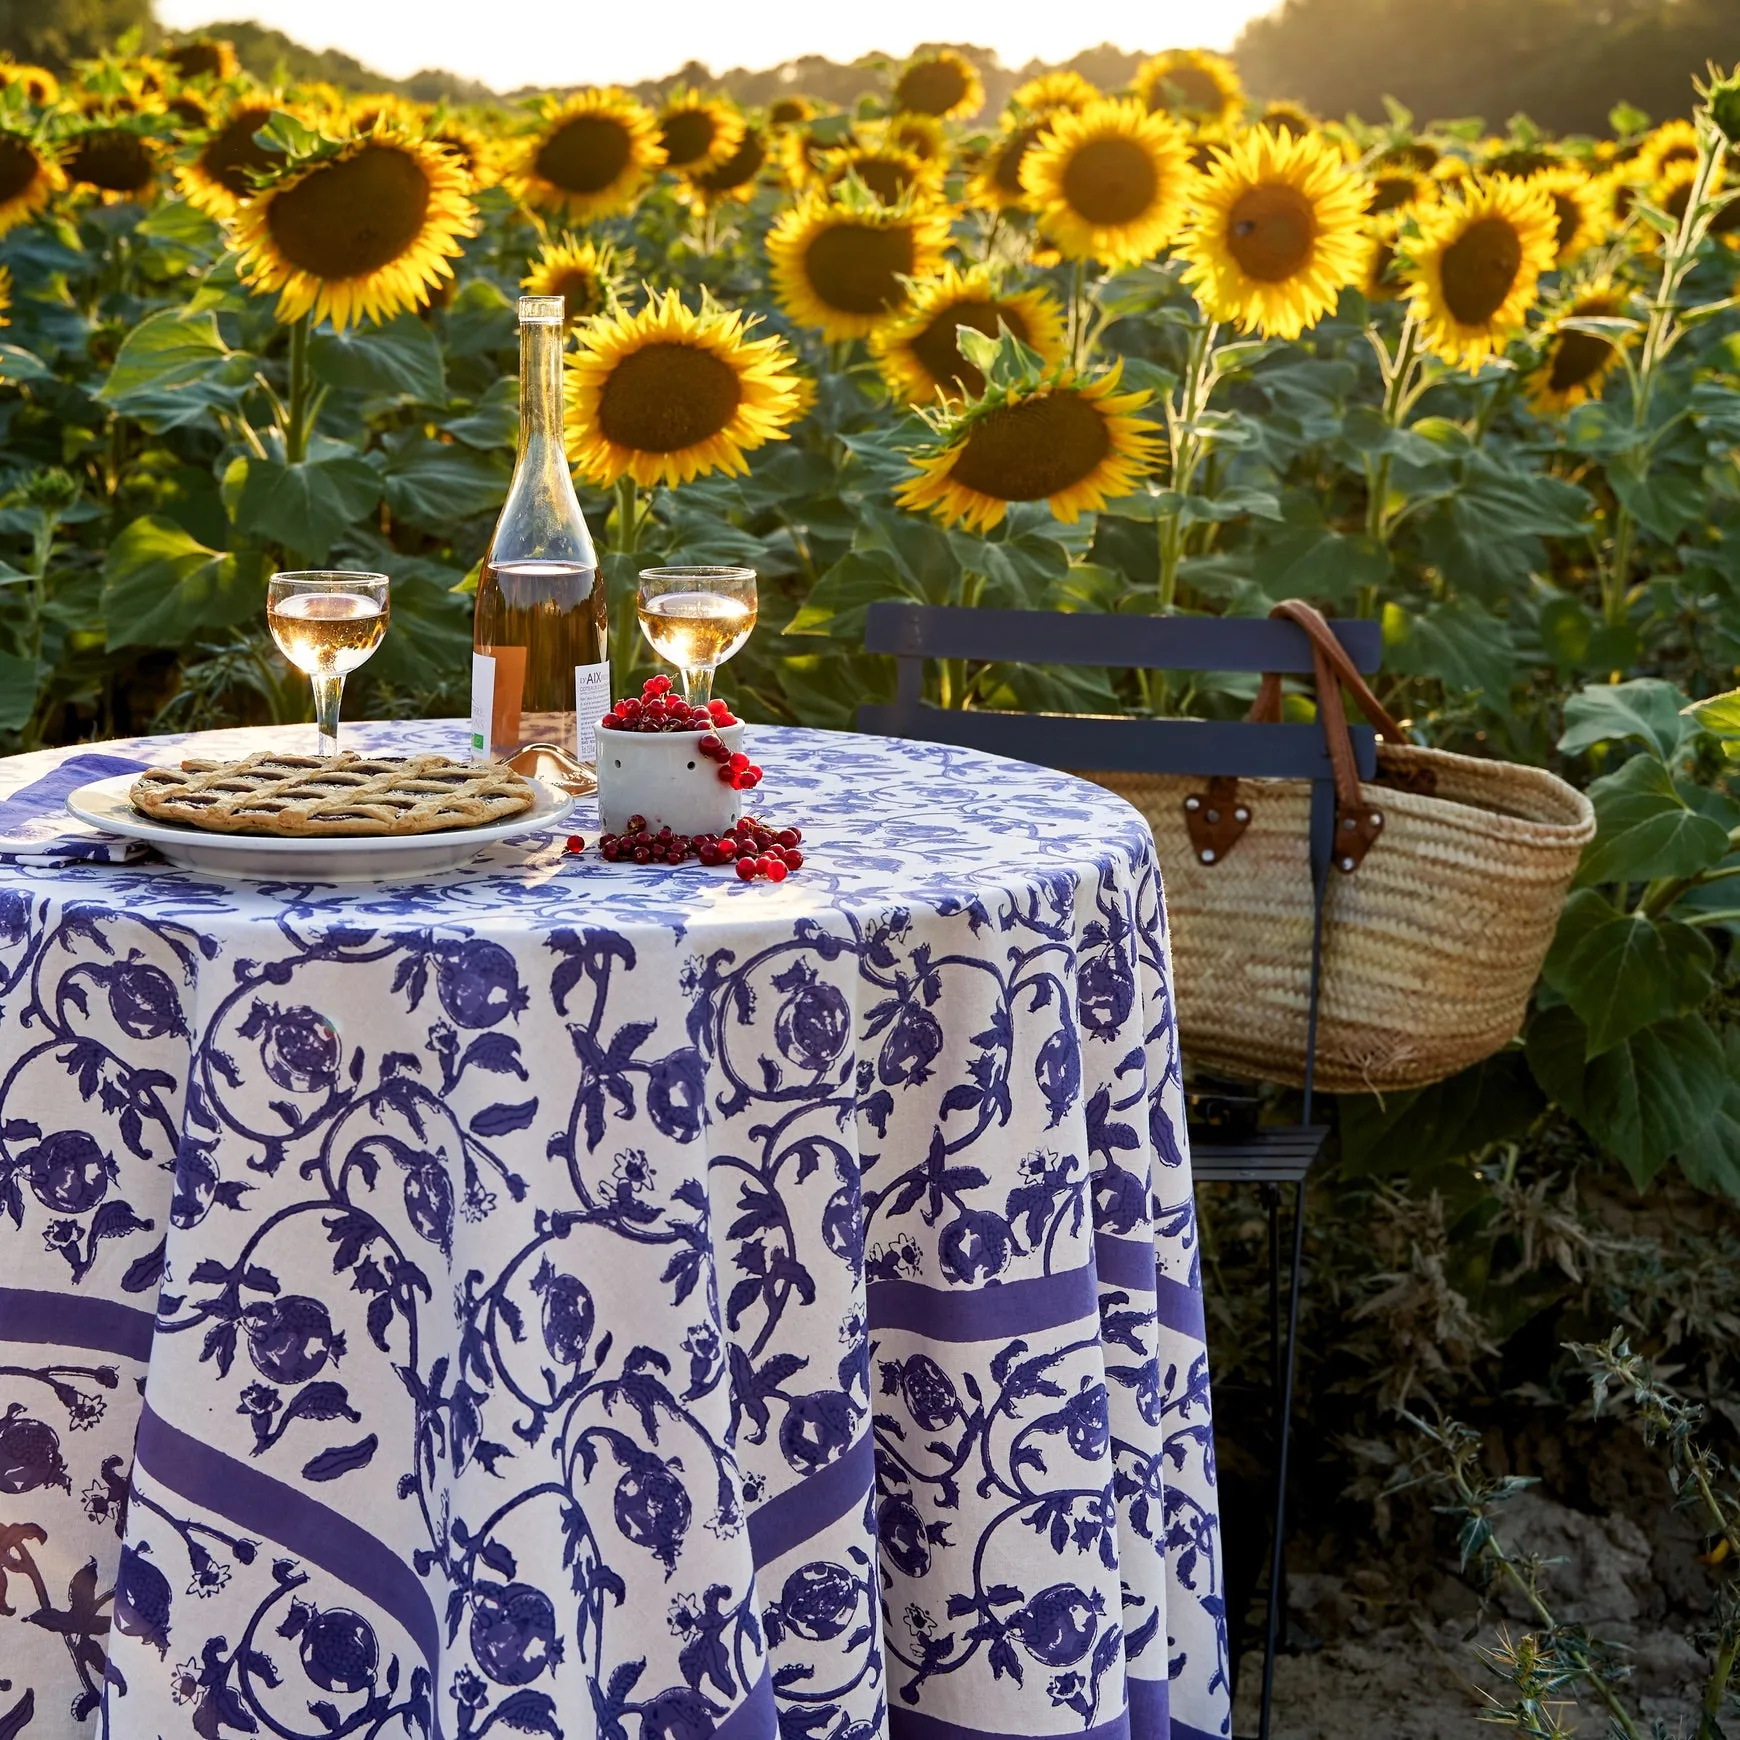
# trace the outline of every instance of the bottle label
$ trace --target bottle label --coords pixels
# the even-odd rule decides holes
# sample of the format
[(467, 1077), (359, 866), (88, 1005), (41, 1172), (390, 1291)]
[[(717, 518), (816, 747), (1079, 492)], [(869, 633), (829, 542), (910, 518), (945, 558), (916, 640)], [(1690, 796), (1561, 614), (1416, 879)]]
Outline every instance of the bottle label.
[(597, 726), (611, 706), (609, 662), (575, 666), (577, 757), (583, 762), (595, 762), (597, 757)]
[(474, 652), (472, 661), (470, 749), (474, 759), (488, 759), (491, 754), (491, 719), (494, 701), (495, 675), (495, 660), (490, 654)]

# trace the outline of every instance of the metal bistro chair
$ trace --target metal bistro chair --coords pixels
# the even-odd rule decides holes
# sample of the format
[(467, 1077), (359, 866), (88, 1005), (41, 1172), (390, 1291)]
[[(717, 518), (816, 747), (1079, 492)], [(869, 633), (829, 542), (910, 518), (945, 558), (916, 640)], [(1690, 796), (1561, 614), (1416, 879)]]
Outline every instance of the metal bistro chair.
[[(1322, 731), (1316, 724), (1227, 722), (944, 710), (922, 698), (926, 658), (1164, 670), (1302, 674), (1314, 671), (1312, 648), (1302, 629), (1284, 620), (1159, 617), (940, 607), (883, 601), (868, 607), (864, 650), (898, 659), (895, 701), (859, 708), (858, 726), (868, 732), (973, 748), (1060, 769), (1312, 780), (1309, 857), (1315, 912), (1301, 1124), (1233, 1134), (1198, 1124), (1191, 1128), (1192, 1171), (1197, 1180), (1257, 1183), (1269, 1211), (1272, 1402), (1275, 1450), (1259, 1740), (1269, 1740), (1274, 1672), (1284, 1604), (1285, 1507), (1300, 1295), (1306, 1175), (1320, 1153), (1329, 1129), (1312, 1118), (1323, 916), (1336, 809), (1331, 765)], [(1375, 672), (1381, 660), (1381, 630), (1375, 622), (1347, 619), (1330, 625), (1360, 672)], [(1284, 1321), (1281, 1306), (1281, 1194), (1292, 1185), (1292, 1223)], [(1375, 770), (1375, 736), (1369, 727), (1356, 725), (1351, 731), (1359, 777), (1370, 780)]]

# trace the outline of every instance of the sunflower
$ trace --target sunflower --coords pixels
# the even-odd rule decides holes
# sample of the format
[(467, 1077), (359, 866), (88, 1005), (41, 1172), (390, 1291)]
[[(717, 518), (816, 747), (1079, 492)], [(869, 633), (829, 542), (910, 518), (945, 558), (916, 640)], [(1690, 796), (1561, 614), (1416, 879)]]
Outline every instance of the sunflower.
[(240, 69), (238, 59), (232, 43), (226, 40), (196, 38), (182, 43), (165, 46), (161, 56), (181, 79), (209, 78), (217, 82), (235, 77)]
[(0, 60), (0, 87), (22, 86), (32, 103), (39, 107), (49, 107), (60, 99), (60, 85), (54, 74), (43, 67)]
[(1415, 139), (1392, 140), (1371, 163), (1370, 172), (1375, 175), (1396, 170), (1401, 170), (1423, 175), (1430, 175), (1443, 160), (1438, 148), (1427, 141)]
[(818, 166), (821, 185), (831, 192), (850, 176), (855, 176), (882, 205), (895, 205), (910, 195), (931, 199), (941, 192), (944, 169), (942, 162), (928, 162), (913, 152), (891, 145), (856, 144), (824, 153)]
[(1621, 361), (1620, 347), (1601, 335), (1564, 328), (1568, 319), (1609, 317), (1621, 314), (1625, 300), (1605, 276), (1585, 286), (1569, 305), (1548, 324), (1549, 340), (1540, 366), (1528, 375), (1524, 389), (1529, 403), (1541, 416), (1560, 416), (1586, 401), (1600, 397), (1606, 377)]
[(612, 269), (616, 262), (610, 245), (599, 246), (566, 233), (559, 240), (547, 242), (531, 264), (527, 276), (521, 280), (521, 288), (530, 295), (564, 298), (564, 327), (570, 330), (584, 319), (602, 312), (613, 299)]
[(1606, 227), (1599, 187), (1578, 165), (1564, 164), (1530, 179), (1531, 184), (1544, 190), (1552, 201), (1556, 220), (1555, 245), (1555, 264), (1562, 268), (1603, 237)]
[(644, 487), (680, 484), (713, 470), (740, 475), (748, 470), (743, 454), (771, 440), (785, 439), (785, 428), (800, 415), (799, 386), (786, 345), (777, 337), (751, 339), (744, 315), (705, 302), (699, 314), (687, 309), (675, 291), (665, 291), (634, 316), (624, 313), (596, 318), (580, 332), (579, 350), (567, 372), (567, 446), (575, 470), (604, 489), (626, 474)]
[(167, 111), (183, 133), (202, 133), (209, 130), (212, 124), (212, 112), (203, 96), (192, 90), (181, 90), (166, 101)]
[(1402, 223), (1407, 214), (1404, 209), (1399, 208), (1373, 217), (1363, 234), (1363, 261), (1358, 285), (1368, 302), (1392, 301), (1402, 293), (1397, 277), (1398, 257), (1398, 239)]
[(66, 178), (58, 163), (27, 134), (0, 128), (0, 235), (29, 220), (46, 205), (52, 196), (66, 188)]
[(10, 324), (10, 311), (12, 304), (12, 277), (8, 267), (0, 264), (0, 328)]
[(430, 121), (424, 131), (427, 139), (459, 162), (471, 178), (474, 186), (488, 185), (494, 178), (494, 155), (490, 141), (480, 129), (449, 114)]
[(1484, 175), (1504, 175), (1519, 179), (1529, 179), (1560, 166), (1563, 160), (1554, 152), (1529, 145), (1508, 144), (1490, 152), (1479, 165)]
[(1431, 177), (1394, 165), (1370, 173), (1371, 196), (1368, 210), (1375, 215), (1409, 206), (1434, 203), (1441, 185)]
[(884, 208), (865, 201), (847, 202), (812, 194), (782, 216), (769, 234), (766, 245), (775, 296), (790, 319), (816, 328), (830, 341), (865, 337), (910, 303), (908, 280), (930, 278), (938, 273), (950, 236), (950, 218), (946, 207), (904, 205)]
[(345, 142), (330, 154), (297, 169), (241, 204), (232, 241), (241, 278), (257, 293), (281, 291), (276, 316), (287, 323), (310, 313), (315, 322), (329, 316), (338, 329), (365, 318), (380, 321), (427, 302), (431, 290), (453, 274), (448, 261), (461, 253), (461, 238), (473, 232), (474, 220), (465, 171), (437, 145), (385, 128)]
[(1476, 370), (1488, 356), (1498, 354), (1522, 325), (1536, 296), (1539, 276), (1553, 265), (1558, 221), (1550, 197), (1538, 184), (1502, 177), (1475, 182), (1464, 195), (1417, 215), (1419, 236), (1403, 241), (1403, 276), (1428, 349), (1446, 361)]
[(800, 95), (777, 98), (769, 107), (767, 114), (768, 125), (775, 129), (801, 125), (815, 118), (820, 111), (817, 104), (808, 98)]
[(659, 115), (660, 139), (667, 168), (698, 175), (716, 167), (730, 158), (743, 138), (746, 125), (743, 115), (727, 98), (703, 95), (692, 87), (671, 93)]
[(254, 137), (277, 110), (271, 102), (262, 100), (243, 103), (230, 111), (222, 123), (204, 140), (193, 160), (177, 168), (178, 187), (191, 205), (217, 219), (233, 217), (241, 202), (253, 193), (255, 175), (265, 176), (284, 166), (285, 155), (257, 144)]
[(699, 174), (689, 174), (680, 190), (683, 197), (703, 206), (715, 205), (730, 199), (748, 199), (752, 195), (757, 179), (768, 160), (768, 141), (760, 128), (752, 125), (747, 127), (740, 141), (730, 156), (718, 165)]
[(1044, 116), (1029, 121), (1010, 124), (992, 141), (968, 187), (969, 198), (980, 207), (993, 211), (1025, 209), (1030, 203), (1022, 187), (1021, 172), (1026, 157), (1038, 141), (1048, 133), (1052, 116)]
[(980, 264), (964, 272), (950, 263), (939, 277), (917, 288), (908, 309), (871, 337), (870, 347), (894, 398), (909, 403), (982, 396), (987, 388), (983, 373), (960, 354), (958, 332), (964, 326), (995, 337), (1001, 323), (1048, 366), (1061, 362), (1066, 342), (1063, 315), (1055, 302), (1041, 290), (1031, 289), (1010, 295), (997, 294), (990, 269)]
[(424, 134), (426, 121), (425, 111), (415, 103), (390, 94), (372, 94), (346, 101), (336, 117), (340, 122), (342, 131), (359, 135), (370, 133), (383, 126), (414, 136)]
[(68, 179), (78, 186), (96, 190), (104, 203), (147, 200), (155, 190), (161, 153), (157, 141), (138, 125), (107, 124), (101, 121), (72, 133), (63, 159)]
[(1085, 77), (1073, 71), (1060, 70), (1043, 74), (1020, 85), (1011, 95), (1009, 107), (1018, 113), (1031, 115), (1046, 114), (1062, 111), (1079, 112), (1102, 98), (1102, 93)]
[(1133, 80), (1133, 89), (1147, 111), (1165, 110), (1201, 124), (1234, 118), (1245, 103), (1244, 90), (1231, 63), (1223, 57), (1203, 50), (1182, 49), (1163, 52), (1142, 63)]
[(1091, 381), (1068, 370), (1026, 385), (1000, 389), (965, 407), (942, 425), (933, 444), (912, 456), (919, 475), (901, 485), (895, 498), (903, 508), (933, 510), (946, 524), (961, 519), (973, 530), (988, 531), (1001, 522), (1011, 502), (1046, 500), (1056, 517), (1072, 524), (1083, 511), (1097, 511), (1110, 498), (1130, 493), (1159, 456), (1161, 441), (1154, 424), (1136, 414), (1151, 396), (1145, 391), (1117, 393), (1120, 364)]
[(945, 120), (970, 118), (983, 106), (985, 93), (978, 70), (971, 62), (952, 50), (941, 49), (931, 54), (913, 59), (901, 70), (891, 94), (894, 110), (916, 112)]
[(1361, 238), (1367, 192), (1333, 147), (1317, 136), (1293, 139), (1258, 127), (1218, 154), (1214, 166), (1198, 185), (1177, 251), (1188, 263), (1183, 277), (1212, 321), (1236, 321), (1242, 329), (1292, 340), (1336, 306), (1340, 288), (1359, 280), (1365, 253)]
[(879, 142), (911, 153), (927, 163), (946, 163), (948, 152), (947, 134), (942, 122), (929, 115), (910, 111), (894, 114), (879, 131)]
[(1105, 100), (1077, 114), (1059, 114), (1020, 161), (1021, 188), (1041, 213), (1042, 228), (1066, 258), (1094, 258), (1111, 267), (1133, 264), (1151, 256), (1170, 240), (1185, 211), (1192, 176), (1184, 134), (1167, 116), (1147, 113), (1135, 102)]
[(547, 109), (541, 128), (520, 143), (504, 184), (521, 202), (574, 222), (586, 222), (632, 209), (643, 189), (666, 160), (657, 120), (648, 109), (625, 91), (589, 88)]
[(1319, 126), (1317, 119), (1306, 109), (1298, 104), (1283, 102), (1268, 102), (1257, 124), (1266, 127), (1275, 132), (1300, 137), (1316, 132)]
[(1676, 118), (1663, 124), (1644, 137), (1638, 146), (1634, 159), (1638, 181), (1657, 182), (1664, 179), (1675, 164), (1694, 165), (1698, 157), (1697, 131), (1690, 121)]

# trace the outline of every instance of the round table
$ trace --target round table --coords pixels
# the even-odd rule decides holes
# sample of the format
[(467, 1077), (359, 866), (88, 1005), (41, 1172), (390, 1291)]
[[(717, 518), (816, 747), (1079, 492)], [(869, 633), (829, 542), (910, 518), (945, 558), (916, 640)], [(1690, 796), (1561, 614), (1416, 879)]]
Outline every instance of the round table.
[[(1063, 1734), (1150, 1739), (1228, 1734), (1228, 1667), (1198, 1254), (1161, 892), (1147, 825), (1124, 803), (1073, 777), (946, 746), (757, 728), (761, 813), (803, 826), (807, 864), (781, 886), (702, 869), (610, 865), (534, 835), (435, 882), (359, 887), (222, 882), (150, 863), (0, 868), (0, 1733), (157, 1737), (541, 1734), (575, 1740), (946, 1740)], [(459, 723), (347, 726), (357, 748), (461, 751)], [(307, 746), (298, 729), (207, 734), (200, 754)], [(0, 761), (2, 798), (71, 752)], [(98, 745), (139, 762), (178, 757), (187, 738)]]

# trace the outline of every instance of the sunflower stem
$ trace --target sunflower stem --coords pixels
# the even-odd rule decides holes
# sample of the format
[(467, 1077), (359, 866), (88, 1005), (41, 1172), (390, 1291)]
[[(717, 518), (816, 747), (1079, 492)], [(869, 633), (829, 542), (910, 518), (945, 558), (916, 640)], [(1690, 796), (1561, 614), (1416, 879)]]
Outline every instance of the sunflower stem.
[(1189, 493), (1205, 449), (1198, 426), (1214, 376), (1216, 323), (1206, 321), (1193, 331), (1184, 377), (1165, 409), (1172, 460), (1170, 492), (1178, 504), (1158, 516), (1158, 579), (1156, 609), (1161, 615), (1171, 611), (1176, 601), (1178, 575), (1185, 548), (1187, 532), (1182, 515), (1182, 501)]
[(308, 365), (309, 316), (304, 314), (291, 324), (289, 360), (289, 400), (285, 436), (286, 462), (298, 465), (305, 460), (308, 441), (310, 379)]
[[(1419, 324), (1410, 311), (1398, 337), (1394, 357), (1388, 355), (1374, 329), (1370, 338), (1382, 361), (1385, 389), (1382, 413), (1389, 430), (1399, 430), (1417, 396), (1411, 389), (1421, 360), (1418, 349)], [(1388, 503), (1392, 456), (1387, 449), (1374, 460), (1366, 459), (1368, 488), (1366, 522), (1366, 534), (1378, 547), (1387, 547), (1391, 526)], [(1367, 619), (1377, 616), (1379, 587), (1374, 584), (1360, 588), (1356, 605), (1356, 614)]]
[(1072, 272), (1068, 320), (1069, 352), (1072, 366), (1080, 367), (1082, 361), (1082, 341), (1084, 334), (1084, 303), (1085, 261), (1078, 258), (1074, 263)]
[(638, 547), (642, 513), (638, 490), (634, 478), (626, 474), (618, 478), (615, 487), (616, 498), (617, 548), (621, 554), (634, 554)]

